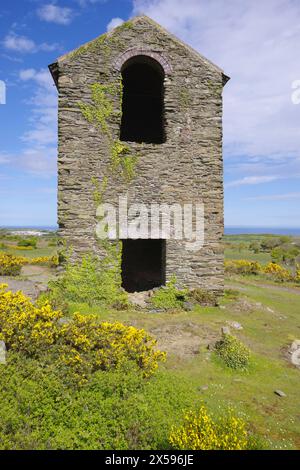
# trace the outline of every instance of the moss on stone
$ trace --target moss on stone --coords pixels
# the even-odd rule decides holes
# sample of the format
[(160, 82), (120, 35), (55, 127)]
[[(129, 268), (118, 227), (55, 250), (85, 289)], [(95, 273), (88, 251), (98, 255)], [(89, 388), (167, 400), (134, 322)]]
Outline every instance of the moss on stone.
[(111, 168), (112, 172), (118, 172), (121, 176), (125, 182), (129, 183), (133, 179), (135, 175), (135, 169), (137, 161), (137, 156), (132, 154), (129, 146), (125, 143), (119, 140), (115, 140), (111, 148)]
[[(112, 133), (109, 127), (109, 119), (113, 116), (121, 117), (122, 113), (122, 93), (123, 89), (122, 80), (119, 80), (117, 83), (105, 84), (96, 83), (91, 85), (91, 96), (92, 104), (83, 103), (79, 103), (79, 107), (84, 118), (91, 124), (98, 128), (107, 136), (111, 162), (109, 170), (110, 174), (118, 173), (125, 182), (130, 183), (135, 175), (135, 169), (137, 161), (137, 155), (131, 155), (130, 148), (126, 143), (122, 142), (118, 139), (113, 139)], [(118, 96), (119, 104), (119, 109), (116, 111), (114, 107), (113, 96)]]

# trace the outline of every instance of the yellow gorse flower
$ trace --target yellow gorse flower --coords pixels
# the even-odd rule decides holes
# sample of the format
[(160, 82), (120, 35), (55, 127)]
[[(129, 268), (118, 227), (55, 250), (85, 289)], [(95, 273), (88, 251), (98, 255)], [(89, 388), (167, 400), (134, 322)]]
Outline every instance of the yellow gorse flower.
[(277, 281), (290, 281), (294, 280), (296, 282), (300, 280), (300, 270), (298, 266), (294, 275), (287, 269), (276, 263), (271, 262), (264, 266), (257, 262), (245, 260), (225, 260), (224, 267), (225, 265), (225, 272), (229, 273), (240, 274), (244, 275), (247, 274), (265, 274)]
[(247, 438), (246, 424), (241, 418), (234, 416), (232, 410), (228, 410), (227, 414), (215, 420), (208, 412), (205, 406), (201, 405), (198, 411), (191, 411), (185, 414), (183, 424), (178, 427), (173, 427), (169, 439), (170, 443), (175, 449), (184, 450), (242, 450), (247, 448), (248, 439)]
[(6, 343), (8, 350), (12, 349), (27, 355), (38, 355), (45, 351), (51, 354), (51, 346), (58, 365), (69, 367), (75, 379), (81, 384), (85, 382), (90, 374), (97, 370), (107, 370), (121, 366), (126, 361), (133, 361), (142, 371), (145, 377), (151, 376), (158, 367), (158, 362), (165, 360), (165, 353), (158, 350), (156, 346), (156, 340), (143, 330), (130, 326), (126, 326), (119, 322), (112, 323), (106, 322), (100, 322), (96, 316), (75, 313), (72, 318), (62, 320), (63, 315), (61, 311), (55, 311), (47, 304), (36, 306), (21, 292), (14, 293), (6, 291), (7, 285), (3, 284), (0, 287), (0, 339)]
[(0, 252), (0, 275), (10, 275), (14, 276), (19, 274), (22, 267), (23, 266), (28, 264), (35, 265), (43, 264), (47, 265), (54, 266), (58, 265), (58, 256), (46, 257), (29, 258), (20, 256), (16, 256), (9, 254)]

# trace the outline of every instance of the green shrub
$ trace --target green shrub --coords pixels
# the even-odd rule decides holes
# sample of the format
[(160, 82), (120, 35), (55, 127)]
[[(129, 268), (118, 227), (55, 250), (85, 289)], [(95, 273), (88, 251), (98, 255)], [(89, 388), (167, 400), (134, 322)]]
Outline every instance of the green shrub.
[(229, 334), (223, 334), (221, 340), (216, 343), (215, 348), (215, 352), (227, 366), (233, 369), (237, 369), (246, 370), (249, 365), (251, 355), (250, 351), (240, 340), (233, 336)]
[(166, 286), (161, 288), (157, 290), (151, 298), (151, 302), (155, 308), (168, 309), (182, 308), (183, 304), (188, 298), (188, 289), (178, 289), (176, 285), (176, 277), (172, 275), (171, 281), (167, 282)]
[(18, 246), (21, 247), (29, 247), (36, 248), (37, 246), (37, 238), (33, 237), (32, 238), (28, 238), (18, 241)]
[(224, 290), (224, 297), (229, 300), (237, 300), (239, 298), (240, 294), (240, 292), (238, 290), (229, 288)]
[(62, 377), (57, 374), (55, 367), (45, 369), (43, 363), (31, 358), (24, 359), (22, 355), (9, 352), (7, 365), (0, 368), (0, 450), (48, 450), (59, 449), (63, 450), (118, 449), (169, 449), (168, 437), (171, 428), (179, 419), (183, 409), (192, 407), (197, 395), (191, 388), (188, 381), (180, 380), (166, 372), (159, 373), (150, 380), (144, 380), (135, 364), (128, 364), (119, 370), (95, 372), (91, 381), (80, 389), (74, 389), (66, 387)]
[(197, 303), (203, 306), (217, 306), (218, 304), (218, 298), (216, 294), (214, 292), (199, 288), (198, 288), (191, 290), (188, 294), (188, 298), (192, 301)]
[[(128, 306), (128, 297), (126, 292), (121, 289), (121, 273), (118, 259), (115, 263), (113, 258), (108, 255), (103, 259), (86, 253), (81, 260), (74, 263), (67, 261), (63, 274), (56, 280), (49, 282), (49, 288), (50, 292), (47, 295), (52, 305), (56, 308), (60, 306), (60, 302), (63, 301), (63, 307), (69, 302), (86, 303), (90, 306), (96, 305), (113, 307), (126, 309)], [(110, 248), (117, 251), (117, 247)]]

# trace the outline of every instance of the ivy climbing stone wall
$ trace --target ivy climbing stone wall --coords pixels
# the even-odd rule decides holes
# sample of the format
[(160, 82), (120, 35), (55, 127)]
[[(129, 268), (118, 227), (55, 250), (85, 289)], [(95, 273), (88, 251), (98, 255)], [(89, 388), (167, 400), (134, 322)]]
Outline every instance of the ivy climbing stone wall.
[[(222, 89), (226, 78), (222, 71), (168, 33), (147, 17), (137, 17), (82, 47), (62, 57), (50, 67), (58, 86), (59, 94), (58, 216), (60, 235), (73, 250), (74, 258), (87, 251), (101, 255), (101, 249), (95, 237), (95, 199), (117, 204), (119, 194), (128, 193), (129, 202), (156, 203), (180, 203), (203, 202), (205, 210), (205, 245), (198, 253), (186, 250), (185, 243), (179, 240), (168, 240), (166, 251), (166, 272), (168, 280), (174, 273), (180, 282), (190, 287), (201, 287), (218, 292), (223, 291), (223, 251), (221, 240), (223, 233), (223, 178), (222, 155)], [(119, 142), (122, 94), (120, 68), (123, 58), (134, 50), (141, 50), (160, 58), (165, 70), (165, 120), (166, 142), (162, 144), (144, 144)], [(98, 189), (95, 197), (95, 182)]]

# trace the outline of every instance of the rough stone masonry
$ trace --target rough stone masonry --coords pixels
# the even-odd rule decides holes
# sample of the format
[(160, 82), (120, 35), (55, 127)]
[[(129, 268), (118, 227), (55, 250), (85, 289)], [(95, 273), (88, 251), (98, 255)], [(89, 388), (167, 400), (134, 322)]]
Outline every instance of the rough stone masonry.
[[(180, 204), (196, 201), (203, 201), (205, 213), (205, 241), (203, 249), (196, 252), (186, 250), (183, 240), (165, 240), (164, 263), (165, 281), (175, 274), (180, 283), (192, 288), (199, 287), (220, 293), (223, 289), (223, 174), (222, 151), (222, 90), (229, 78), (216, 66), (146, 16), (139, 16), (75, 50), (61, 57), (49, 67), (59, 92), (58, 119), (59, 150), (58, 157), (58, 212), (59, 234), (73, 250), (73, 256), (77, 257), (86, 252), (92, 252), (99, 256), (103, 254), (95, 236), (96, 215), (94, 199), (95, 180), (102, 184), (106, 178), (107, 183), (102, 195), (103, 202), (117, 203), (119, 195), (126, 193), (130, 202)], [(131, 181), (124, 181), (116, 171), (107, 172), (112, 158), (110, 141), (119, 143), (121, 120), (120, 105), (122, 97), (122, 89), (117, 87), (126, 64), (138, 64), (141, 58), (141, 63), (149, 63), (163, 75), (163, 116), (164, 138), (162, 143), (126, 141), (126, 153), (138, 156), (134, 176)], [(96, 84), (113, 85), (110, 95), (112, 110), (106, 114), (108, 130), (105, 130), (83, 115), (80, 103), (92, 105), (92, 85)]]

